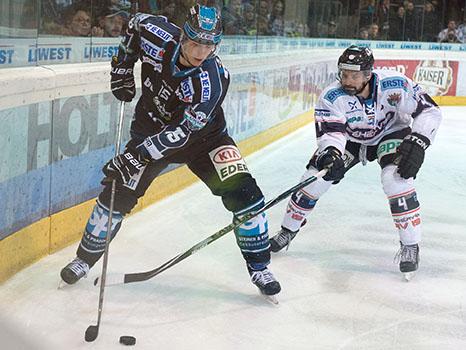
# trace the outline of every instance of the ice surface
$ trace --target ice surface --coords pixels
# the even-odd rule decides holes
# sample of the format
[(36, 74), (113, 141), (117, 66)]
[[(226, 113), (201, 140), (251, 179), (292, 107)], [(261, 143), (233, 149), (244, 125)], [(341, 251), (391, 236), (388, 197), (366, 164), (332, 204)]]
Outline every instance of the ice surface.
[[(233, 235), (229, 234), (155, 278), (146, 282), (107, 288), (100, 334), (94, 344), (83, 341), (86, 327), (96, 322), (99, 289), (91, 285), (94, 278), (100, 275), (100, 264), (92, 269), (89, 277), (74, 286), (57, 290), (60, 268), (74, 257), (75, 245), (47, 257), (16, 275), (0, 287), (0, 349), (110, 349), (122, 347), (118, 342), (120, 335), (133, 335), (138, 339), (135, 348), (145, 349), (466, 349), (466, 247), (466, 107), (444, 107), (444, 120), (433, 146), (428, 149), (425, 163), (416, 181), (423, 214), (423, 238), (419, 273), (409, 283), (404, 281), (393, 258), (398, 248), (398, 239), (380, 183), (378, 164), (355, 167), (339, 185), (333, 187), (319, 202), (308, 223), (293, 242), (288, 252), (274, 255), (271, 269), (282, 284), (278, 307), (265, 302), (251, 283)], [(110, 249), (109, 272), (136, 272), (154, 268), (230, 223), (231, 215), (223, 209), (220, 199), (212, 196), (205, 185), (199, 183), (127, 219)], [(308, 126), (247, 158), (250, 169), (269, 200), (297, 182), (315, 146), (313, 126)], [(280, 225), (286, 201), (269, 211), (270, 230), (273, 234)]]

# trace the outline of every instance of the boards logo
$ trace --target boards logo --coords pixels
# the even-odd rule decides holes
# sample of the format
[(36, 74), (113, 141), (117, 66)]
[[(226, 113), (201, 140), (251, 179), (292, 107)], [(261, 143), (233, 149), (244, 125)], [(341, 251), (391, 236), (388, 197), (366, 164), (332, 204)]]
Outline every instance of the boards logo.
[(228, 163), (240, 160), (242, 157), (239, 151), (236, 147), (232, 146), (227, 146), (221, 148), (215, 152), (212, 158), (213, 160), (216, 164), (221, 164)]
[(421, 62), (416, 68), (413, 76), (413, 80), (423, 87), (426, 93), (432, 96), (439, 95), (446, 95), (453, 83), (453, 70), (448, 61), (426, 60)]

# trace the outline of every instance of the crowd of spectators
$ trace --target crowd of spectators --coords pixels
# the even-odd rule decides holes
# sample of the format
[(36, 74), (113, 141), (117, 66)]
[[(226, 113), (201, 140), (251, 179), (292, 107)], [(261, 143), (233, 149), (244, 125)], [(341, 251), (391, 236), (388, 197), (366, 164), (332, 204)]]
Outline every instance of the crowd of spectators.
[[(137, 2), (139, 11), (149, 13), (163, 15), (180, 26), (188, 9), (196, 2), (215, 7), (221, 10), (225, 35), (309, 37), (340, 38), (356, 38), (366, 40), (418, 41), (460, 43), (466, 42), (466, 26), (463, 22), (465, 0), (461, 8), (455, 12), (445, 10), (445, 1), (433, 0), (359, 0), (356, 5), (350, 1), (348, 6), (352, 5), (352, 13), (346, 12), (346, 18), (336, 11), (325, 17), (318, 13), (311, 17), (312, 11), (318, 11), (316, 5), (319, 1), (309, 0), (309, 17), (307, 21), (299, 22), (294, 16), (286, 15), (286, 7), (291, 5), (291, 0), (136, 0), (40, 0), (40, 16), (38, 25), (41, 35), (60, 35), (84, 37), (92, 36), (99, 37), (117, 37), (121, 34), (131, 12), (132, 3)], [(33, 27), (34, 23), (37, 0), (24, 0), (23, 28)], [(342, 0), (330, 3), (346, 3)]]
[[(449, 17), (447, 28), (443, 29), (442, 24), (446, 18), (444, 18), (445, 11), (441, 7), (442, 3), (436, 0), (426, 1), (418, 1), (414, 0), (400, 1), (383, 0), (378, 2), (375, 0), (367, 0), (365, 4), (360, 8), (359, 23), (359, 38), (363, 39), (380, 40), (405, 41), (415, 41), (465, 43), (465, 25), (463, 24), (457, 27), (457, 23), (455, 19)], [(464, 3), (463, 7), (457, 9), (457, 15), (460, 17), (464, 15)], [(378, 31), (371, 30), (375, 24), (378, 28)], [(367, 37), (366, 30), (369, 34)]]
[(240, 0), (231, 0), (222, 8), (222, 16), (226, 35), (258, 35), (281, 36), (307, 36), (306, 27), (305, 23), (295, 23), (295, 21), (285, 21), (285, 9), (286, 1), (280, 0), (252, 0), (248, 1)]

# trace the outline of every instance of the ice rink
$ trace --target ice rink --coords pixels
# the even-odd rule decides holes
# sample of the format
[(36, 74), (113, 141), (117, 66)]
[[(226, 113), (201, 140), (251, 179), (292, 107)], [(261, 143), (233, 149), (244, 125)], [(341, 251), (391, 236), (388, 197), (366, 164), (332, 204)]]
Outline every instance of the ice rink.
[[(282, 286), (278, 307), (267, 303), (252, 285), (232, 232), (174, 267), (146, 282), (106, 288), (103, 316), (99, 337), (92, 343), (84, 342), (84, 332), (89, 325), (96, 323), (99, 289), (91, 284), (101, 271), (100, 264), (92, 269), (88, 278), (71, 287), (57, 290), (60, 269), (74, 257), (76, 244), (45, 258), (14, 276), (0, 287), (0, 349), (117, 349), (123, 347), (117, 341), (122, 334), (137, 337), (136, 349), (261, 349), (466, 349), (466, 107), (445, 107), (443, 121), (435, 143), (426, 151), (426, 160), (416, 180), (416, 186), (423, 216), (423, 238), (419, 271), (411, 282), (405, 282), (393, 260), (399, 246), (387, 201), (381, 187), (378, 164), (374, 163), (353, 168), (340, 184), (332, 188), (319, 202), (310, 219), (286, 252), (273, 255), (271, 268)], [(154, 268), (230, 223), (231, 215), (223, 209), (220, 199), (212, 196), (205, 185), (198, 183), (128, 218), (110, 249), (109, 273), (138, 272)], [(298, 182), (315, 146), (314, 128), (311, 124), (247, 158), (249, 168), (269, 200)], [(286, 200), (268, 212), (271, 235), (279, 229)]]

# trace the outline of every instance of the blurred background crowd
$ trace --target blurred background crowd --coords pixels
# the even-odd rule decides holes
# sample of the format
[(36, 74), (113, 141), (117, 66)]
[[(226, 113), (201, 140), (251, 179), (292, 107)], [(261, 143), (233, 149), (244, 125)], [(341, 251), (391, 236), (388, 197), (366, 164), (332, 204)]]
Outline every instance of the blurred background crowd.
[[(198, 3), (218, 7), (222, 12), (225, 35), (342, 38), (354, 38), (367, 40), (418, 41), (460, 43), (466, 42), (465, 0), (338, 0), (202, 0)], [(26, 37), (29, 30), (36, 30), (38, 34), (47, 36), (108, 37), (116, 37), (120, 35), (132, 11), (143, 12), (165, 16), (181, 26), (188, 8), (196, 1), (189, 0), (38, 0), (2, 0), (0, 7), (0, 37)]]

